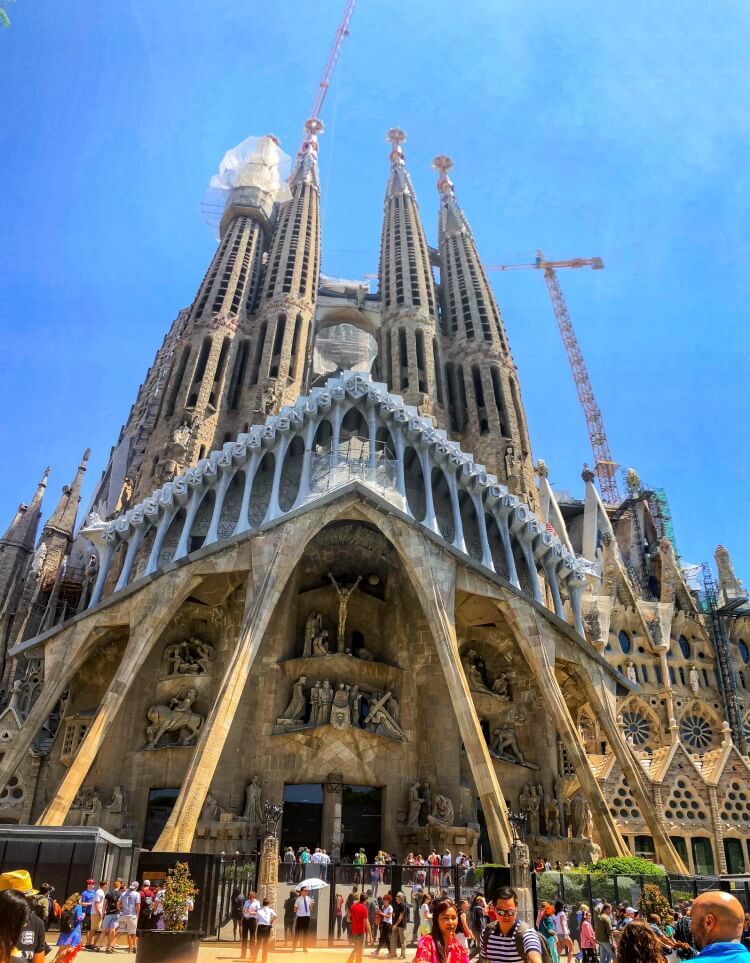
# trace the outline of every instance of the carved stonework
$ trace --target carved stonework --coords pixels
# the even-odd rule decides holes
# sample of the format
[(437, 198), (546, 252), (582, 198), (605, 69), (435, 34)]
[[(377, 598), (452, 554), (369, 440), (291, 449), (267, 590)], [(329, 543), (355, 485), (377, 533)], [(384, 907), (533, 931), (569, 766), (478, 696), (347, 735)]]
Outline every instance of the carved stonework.
[(184, 641), (168, 645), (164, 651), (163, 658), (166, 674), (170, 676), (184, 676), (209, 674), (215, 655), (215, 650), (213, 646), (196, 637), (192, 637)]
[(197, 695), (196, 688), (183, 689), (183, 690), (166, 705), (155, 704), (148, 711), (149, 726), (146, 731), (147, 744), (144, 749), (153, 750), (170, 746), (193, 746), (204, 721), (204, 716), (190, 710)]
[(303, 676), (294, 683), (290, 703), (276, 721), (275, 733), (280, 733), (328, 725), (340, 731), (350, 728), (364, 729), (397, 741), (407, 741), (399, 720), (400, 710), (399, 702), (392, 691), (372, 688), (368, 686), (340, 682), (336, 688), (327, 680), (315, 682), (310, 688), (306, 689), (307, 678)]

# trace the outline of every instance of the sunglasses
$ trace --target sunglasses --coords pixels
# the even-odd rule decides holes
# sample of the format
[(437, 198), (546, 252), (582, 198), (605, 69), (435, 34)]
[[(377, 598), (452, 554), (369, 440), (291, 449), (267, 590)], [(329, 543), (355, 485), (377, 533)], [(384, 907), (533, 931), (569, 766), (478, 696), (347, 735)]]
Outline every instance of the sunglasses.
[(516, 909), (496, 909), (496, 913), (498, 917), (512, 917), (516, 915), (517, 911)]

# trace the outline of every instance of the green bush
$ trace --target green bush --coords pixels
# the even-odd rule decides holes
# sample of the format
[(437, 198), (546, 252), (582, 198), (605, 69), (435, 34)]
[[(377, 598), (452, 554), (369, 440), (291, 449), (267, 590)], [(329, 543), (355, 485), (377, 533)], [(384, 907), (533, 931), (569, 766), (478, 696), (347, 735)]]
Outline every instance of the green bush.
[(611, 857), (600, 860), (588, 867), (588, 871), (600, 873), (608, 873), (612, 875), (618, 875), (636, 877), (640, 876), (663, 877), (667, 874), (664, 869), (648, 860), (638, 857)]
[(162, 900), (165, 930), (174, 931), (184, 931), (188, 912), (192, 907), (195, 897), (199, 891), (195, 885), (190, 873), (188, 863), (178, 862), (167, 873)]

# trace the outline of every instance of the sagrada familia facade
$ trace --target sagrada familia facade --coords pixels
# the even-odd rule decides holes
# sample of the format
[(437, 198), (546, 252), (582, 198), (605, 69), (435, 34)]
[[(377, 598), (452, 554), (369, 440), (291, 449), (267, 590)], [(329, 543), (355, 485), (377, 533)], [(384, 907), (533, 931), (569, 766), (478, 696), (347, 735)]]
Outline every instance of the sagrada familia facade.
[[(160, 851), (249, 851), (258, 840), (264, 800), (283, 805), (282, 842), (322, 846), (344, 859), (361, 846), (404, 854), (449, 846), (505, 862), (512, 840), (509, 813), (526, 812), (530, 850), (561, 861), (638, 852), (677, 872), (741, 872), (750, 867), (750, 619), (726, 549), (717, 549), (718, 583), (710, 602), (685, 580), (658, 503), (631, 472), (628, 496), (618, 505), (604, 505), (586, 468), (580, 499), (552, 491), (545, 463), (533, 460), (517, 371), (501, 315), (443, 156), (437, 158), (439, 204), (437, 246), (429, 246), (397, 128), (391, 131), (377, 288), (321, 277), (318, 121), (311, 123), (287, 184), (277, 176), (277, 139), (260, 137), (224, 198), (218, 247), (191, 306), (179, 313), (155, 356), (83, 519), (77, 517), (88, 452), (48, 519), (42, 523), (47, 474), (0, 539), (0, 633), (4, 707), (0, 715), (0, 822), (97, 826)], [(320, 346), (337, 329), (356, 344), (376, 344), (374, 363), (325, 364)]]

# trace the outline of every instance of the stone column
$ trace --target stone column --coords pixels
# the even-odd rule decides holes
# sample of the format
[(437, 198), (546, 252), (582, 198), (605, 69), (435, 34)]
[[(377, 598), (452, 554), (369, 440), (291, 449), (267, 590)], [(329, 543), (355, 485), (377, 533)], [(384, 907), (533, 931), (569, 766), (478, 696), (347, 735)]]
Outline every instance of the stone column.
[(253, 542), (253, 569), (249, 581), (254, 573), (265, 573), (255, 587), (249, 585), (246, 611), (236, 644), (222, 680), (213, 706), (202, 729), (173, 810), (153, 850), (159, 852), (173, 852), (188, 851), (191, 847), (197, 823), (240, 701), (245, 692), (247, 680), (267, 627), (285, 584), (299, 556), (299, 547), (306, 541), (304, 533), (293, 526), (287, 528), (281, 536), (274, 532), (268, 539), (260, 537)]
[(518, 918), (527, 922), (533, 920), (534, 915), (530, 868), (530, 855), (529, 848), (526, 844), (516, 840), (511, 846), (510, 855), (510, 877), (511, 885), (518, 897)]
[(721, 874), (726, 874), (729, 872), (724, 844), (723, 829), (721, 815), (721, 811), (716, 787), (708, 785), (708, 790), (711, 814), (711, 818), (714, 832), (714, 846), (718, 865), (718, 869)]
[(269, 834), (263, 840), (261, 847), (260, 867), (258, 885), (258, 897), (261, 901), (268, 896), (271, 905), (282, 918), (283, 914), (277, 906), (278, 888), (279, 840), (275, 834)]

